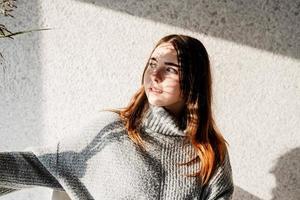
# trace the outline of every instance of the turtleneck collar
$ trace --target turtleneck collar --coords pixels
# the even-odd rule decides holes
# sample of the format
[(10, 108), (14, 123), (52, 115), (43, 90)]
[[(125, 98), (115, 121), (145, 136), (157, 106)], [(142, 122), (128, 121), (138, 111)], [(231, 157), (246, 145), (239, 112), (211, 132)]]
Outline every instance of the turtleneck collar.
[(185, 127), (185, 122), (184, 117), (180, 118), (180, 122), (163, 107), (157, 106), (156, 106), (149, 104), (149, 107), (142, 121), (142, 127), (146, 129), (150, 129), (152, 131), (166, 135), (171, 136), (186, 136), (184, 129)]

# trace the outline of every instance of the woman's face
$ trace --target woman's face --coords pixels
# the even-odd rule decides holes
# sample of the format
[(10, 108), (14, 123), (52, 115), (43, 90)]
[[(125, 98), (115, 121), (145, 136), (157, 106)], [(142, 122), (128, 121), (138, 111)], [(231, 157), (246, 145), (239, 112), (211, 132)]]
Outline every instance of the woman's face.
[(155, 49), (151, 56), (146, 69), (144, 76), (144, 87), (149, 103), (153, 105), (160, 106), (164, 107), (176, 116), (181, 112), (184, 106), (184, 102), (180, 92), (179, 67), (176, 50), (174, 48), (171, 43), (162, 43)]

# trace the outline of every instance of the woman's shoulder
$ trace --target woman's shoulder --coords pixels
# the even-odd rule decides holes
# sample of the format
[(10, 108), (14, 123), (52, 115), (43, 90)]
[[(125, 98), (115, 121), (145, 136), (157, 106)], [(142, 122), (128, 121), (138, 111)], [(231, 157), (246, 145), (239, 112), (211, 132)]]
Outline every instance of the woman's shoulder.
[(88, 136), (92, 137), (96, 134), (107, 132), (122, 128), (124, 127), (121, 118), (118, 113), (112, 111), (104, 110), (96, 110), (98, 111), (94, 111), (82, 126), (78, 128), (77, 133), (81, 136), (90, 137)]
[(84, 124), (83, 128), (81, 128), (79, 129), (80, 133), (78, 134), (81, 134), (86, 131), (89, 132), (92, 130), (92, 132), (100, 132), (98, 131), (104, 132), (111, 131), (124, 128), (124, 125), (122, 120), (118, 113), (116, 113), (112, 111), (104, 110), (100, 110), (102, 111), (96, 111), (93, 115), (88, 121), (88, 122)]

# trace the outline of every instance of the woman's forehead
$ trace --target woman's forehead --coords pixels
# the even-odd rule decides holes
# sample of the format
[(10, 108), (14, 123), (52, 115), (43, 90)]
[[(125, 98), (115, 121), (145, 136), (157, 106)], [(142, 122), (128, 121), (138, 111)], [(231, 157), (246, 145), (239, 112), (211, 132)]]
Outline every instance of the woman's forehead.
[(177, 58), (177, 53), (175, 49), (172, 44), (168, 43), (163, 43), (161, 44), (155, 48), (155, 49), (152, 54), (152, 57), (156, 57), (157, 58), (163, 56), (167, 56), (171, 58)]

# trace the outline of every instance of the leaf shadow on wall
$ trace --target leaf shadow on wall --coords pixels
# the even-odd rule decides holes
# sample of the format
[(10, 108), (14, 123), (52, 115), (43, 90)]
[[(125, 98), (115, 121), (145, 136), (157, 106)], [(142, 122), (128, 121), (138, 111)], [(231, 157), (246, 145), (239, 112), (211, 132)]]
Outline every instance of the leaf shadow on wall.
[[(285, 199), (292, 200), (298, 200), (300, 195), (300, 187), (299, 189), (300, 181), (300, 161), (299, 157), (300, 153), (300, 146), (290, 151), (279, 157), (275, 165), (270, 172), (275, 175), (276, 181), (276, 187), (272, 189), (272, 200), (281, 200)], [(235, 185), (235, 188), (233, 200), (245, 199), (248, 200), (262, 200), (239, 187)]]
[(273, 197), (272, 200), (280, 200), (285, 199), (294, 200), (298, 200), (300, 196), (300, 147), (291, 150), (278, 158), (276, 165), (272, 168), (270, 172), (275, 175), (276, 179), (276, 187), (272, 189), (272, 193)]

